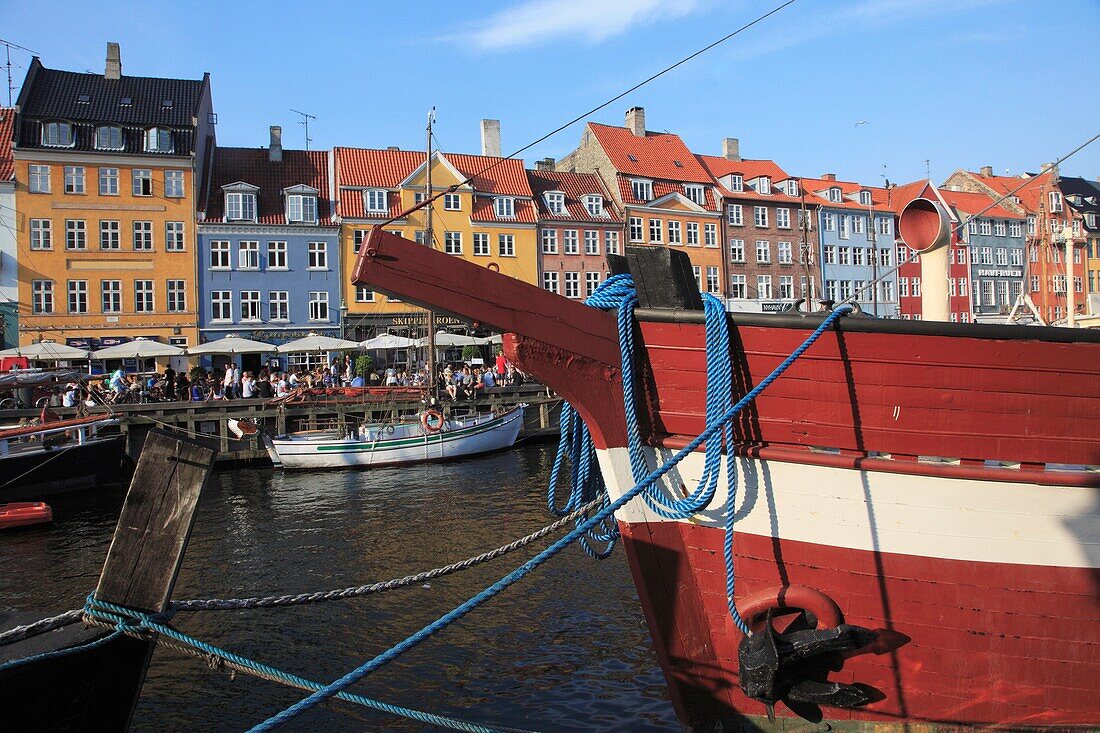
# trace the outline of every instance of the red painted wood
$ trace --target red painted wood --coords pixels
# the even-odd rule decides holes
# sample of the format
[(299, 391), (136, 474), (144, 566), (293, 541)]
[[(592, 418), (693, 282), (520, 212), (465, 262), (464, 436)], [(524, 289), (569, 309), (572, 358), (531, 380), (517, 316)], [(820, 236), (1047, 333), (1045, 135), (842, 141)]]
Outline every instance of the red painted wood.
[[(853, 656), (830, 679), (870, 684), (885, 694), (887, 699), (851, 713), (853, 719), (1016, 725), (1096, 723), (1100, 718), (1100, 699), (1092, 690), (1100, 674), (1099, 582), (1091, 570), (980, 563), (874, 553), (740, 534), (736, 538), (737, 599), (787, 583), (817, 588), (838, 603), (847, 623), (904, 633), (912, 640), (891, 652)], [(740, 638), (725, 607), (725, 574), (721, 556), (722, 530), (688, 523), (664, 522), (623, 526), (624, 541), (651, 629), (679, 629), (697, 623), (705, 623), (711, 642), (705, 654), (679, 643), (679, 635), (662, 632), (653, 637), (671, 686), (680, 688), (673, 697), (682, 720), (700, 724), (729, 713), (730, 699), (736, 711), (762, 715), (764, 706), (740, 694), (736, 679), (736, 651)], [(847, 712), (828, 710), (825, 719), (848, 717)], [(679, 551), (685, 558), (669, 563), (665, 556)], [(703, 694), (717, 685), (723, 694)], [(776, 712), (791, 715), (781, 704)]]
[(109, 417), (102, 415), (94, 415), (81, 418), (74, 418), (49, 422), (42, 424), (0, 430), (0, 439), (8, 439), (38, 433), (44, 430), (52, 430), (62, 428), (79, 427), (110, 419)]

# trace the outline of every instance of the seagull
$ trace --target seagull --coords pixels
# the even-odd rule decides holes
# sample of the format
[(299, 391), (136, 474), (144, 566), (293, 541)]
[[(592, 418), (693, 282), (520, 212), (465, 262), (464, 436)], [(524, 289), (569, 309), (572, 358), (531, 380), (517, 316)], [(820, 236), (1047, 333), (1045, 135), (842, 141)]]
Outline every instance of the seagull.
[(868, 120), (862, 120), (857, 122), (853, 125), (856, 127), (867, 124)]

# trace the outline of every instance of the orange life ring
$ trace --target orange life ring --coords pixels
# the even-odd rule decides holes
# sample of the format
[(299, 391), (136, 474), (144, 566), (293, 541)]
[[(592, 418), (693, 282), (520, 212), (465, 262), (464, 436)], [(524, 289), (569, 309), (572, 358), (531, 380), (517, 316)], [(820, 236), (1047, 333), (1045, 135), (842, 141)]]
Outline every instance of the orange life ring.
[(434, 409), (430, 409), (421, 414), (421, 423), (423, 428), (427, 433), (432, 434), (438, 433), (442, 428), (444, 424), (444, 417), (440, 412)]
[(843, 613), (835, 601), (817, 589), (801, 585), (789, 585), (772, 587), (749, 595), (737, 603), (738, 612), (750, 628), (761, 622), (768, 610), (773, 610), (781, 614), (803, 610), (813, 614), (818, 629), (833, 628), (844, 622)]

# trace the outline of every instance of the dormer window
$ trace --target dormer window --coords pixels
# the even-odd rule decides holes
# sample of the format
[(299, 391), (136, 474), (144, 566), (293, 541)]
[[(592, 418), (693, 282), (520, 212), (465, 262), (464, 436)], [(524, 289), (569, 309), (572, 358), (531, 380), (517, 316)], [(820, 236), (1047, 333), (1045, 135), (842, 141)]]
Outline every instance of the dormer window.
[(237, 221), (256, 222), (256, 200), (258, 187), (241, 182), (223, 187), (225, 198), (225, 221)]
[(381, 189), (369, 189), (364, 192), (364, 208), (367, 213), (383, 213), (388, 211), (388, 191)]
[(631, 184), (632, 194), (635, 200), (647, 202), (653, 199), (653, 192), (652, 181), (639, 179), (632, 179)]
[(1063, 210), (1062, 196), (1060, 192), (1052, 191), (1049, 194), (1050, 209), (1052, 213), (1062, 212)]
[(730, 190), (734, 192), (743, 192), (744, 188), (743, 177), (738, 174), (731, 174), (730, 179)]
[(548, 212), (553, 215), (561, 215), (565, 213), (565, 197), (563, 192), (552, 191), (545, 194), (544, 198)]
[(866, 206), (870, 206), (872, 202), (871, 191), (861, 190), (859, 196), (859, 200), (861, 205)]
[(1093, 229), (1097, 229), (1097, 215), (1093, 213), (1085, 213), (1085, 221), (1088, 228)]
[(72, 124), (65, 122), (48, 122), (43, 124), (42, 131), (42, 144), (47, 146), (64, 147), (72, 147), (74, 144)]
[(794, 180), (788, 180), (787, 183), (787, 194), (792, 197), (798, 197), (800, 194), (799, 189), (798, 182)]
[(585, 197), (585, 205), (586, 209), (591, 216), (598, 217), (604, 217), (605, 215), (603, 204), (603, 196), (593, 194)]
[(286, 214), (289, 223), (302, 223), (313, 224), (317, 222), (317, 196), (309, 194), (290, 194), (287, 196), (286, 209)]
[(123, 149), (123, 141), (122, 128), (115, 126), (101, 126), (96, 129), (95, 148), (102, 150), (119, 150)]
[(767, 195), (771, 193), (771, 177), (763, 176), (758, 179), (757, 192), (764, 195)]
[(838, 187), (831, 187), (828, 191), (828, 200), (835, 203), (841, 203), (841, 189)]
[(154, 127), (145, 131), (145, 151), (150, 152), (172, 152), (173, 150), (171, 131), (163, 128)]
[(705, 200), (704, 197), (704, 189), (702, 185), (684, 184), (684, 191), (687, 198), (696, 204), (703, 205)]
[(502, 196), (494, 198), (494, 211), (497, 216), (503, 218), (513, 218), (515, 215), (515, 201), (513, 197), (506, 197)]

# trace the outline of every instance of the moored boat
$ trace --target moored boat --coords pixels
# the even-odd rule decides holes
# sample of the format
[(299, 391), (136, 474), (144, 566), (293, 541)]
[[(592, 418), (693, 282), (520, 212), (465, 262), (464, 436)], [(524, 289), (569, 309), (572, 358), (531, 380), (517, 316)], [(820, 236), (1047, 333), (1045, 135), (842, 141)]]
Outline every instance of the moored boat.
[(103, 428), (119, 424), (116, 418), (101, 416), (87, 417), (47, 421), (37, 424), (0, 430), (0, 491), (0, 499), (11, 500), (35, 498), (92, 488), (116, 482), (121, 478), (124, 453), (123, 435), (102, 433)]
[(525, 405), (521, 404), (499, 413), (477, 413), (465, 416), (446, 417), (436, 410), (426, 410), (416, 419), (391, 423), (365, 424), (349, 431), (333, 430), (305, 431), (264, 438), (270, 456), (275, 465), (290, 469), (347, 467), (352, 466), (373, 467), (453, 459), (512, 447), (522, 426)]
[[(677, 714), (689, 730), (727, 730), (773, 714), (794, 724), (798, 717), (851, 727), (907, 728), (912, 725), (1085, 726), (1100, 724), (1100, 704), (1092, 689), (1100, 674), (1100, 585), (1100, 333), (1065, 329), (883, 320), (851, 316), (835, 321), (794, 365), (735, 420), (712, 502), (689, 517), (668, 518), (637, 498), (616, 513), (635, 583)], [(635, 486), (622, 394), (623, 367), (614, 317), (376, 229), (361, 251), (353, 279), (359, 284), (504, 331), (507, 356), (571, 402), (589, 427), (611, 500)], [(707, 427), (706, 327), (683, 253), (639, 247), (628, 267), (638, 282), (637, 349), (632, 358), (643, 460), (652, 470)], [(827, 316), (820, 313), (728, 315), (733, 399), (742, 397), (799, 347)], [(737, 491), (732, 564), (736, 571), (735, 607), (757, 633), (742, 635), (727, 606), (724, 511), (729, 490)], [(768, 690), (762, 691), (744, 674), (746, 639), (770, 639), (776, 627)], [(674, 499), (703, 476), (705, 454), (697, 449), (661, 481), (659, 490)], [(831, 626), (854, 631), (843, 644), (799, 661), (791, 649), (827, 644)], [(653, 267), (655, 251), (667, 266)]]
[(53, 518), (52, 507), (42, 502), (14, 502), (0, 505), (0, 530), (52, 522)]

